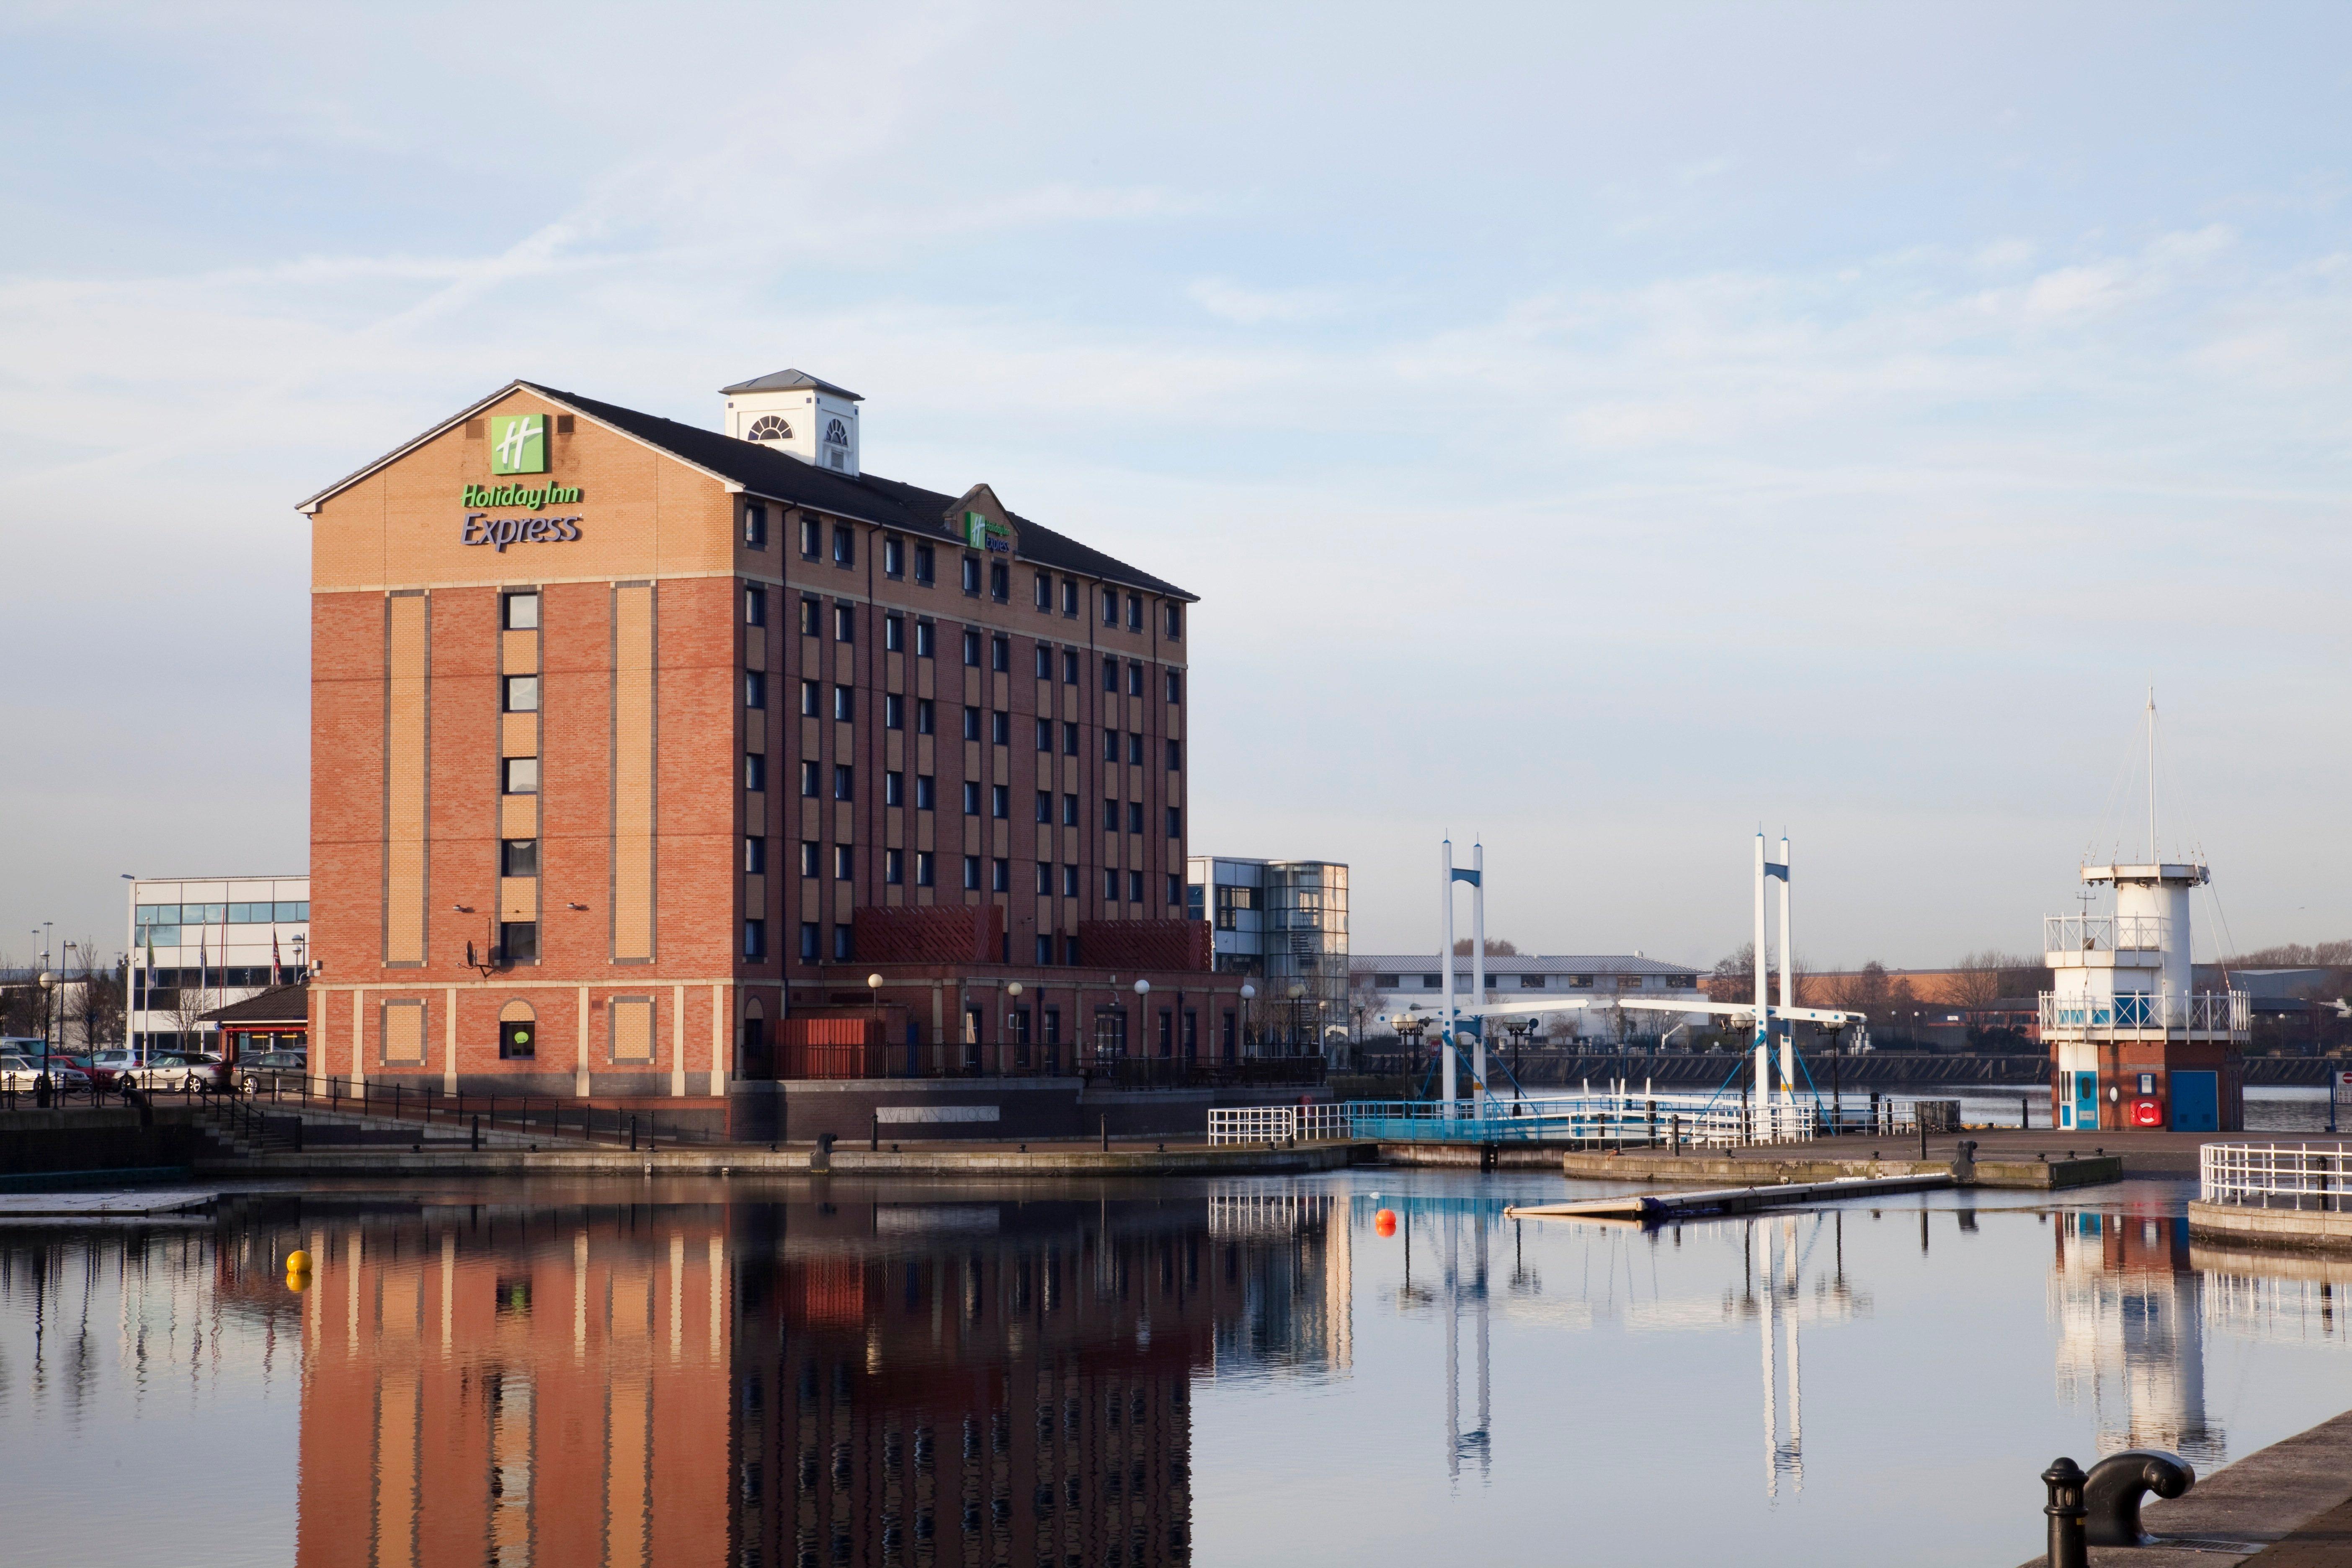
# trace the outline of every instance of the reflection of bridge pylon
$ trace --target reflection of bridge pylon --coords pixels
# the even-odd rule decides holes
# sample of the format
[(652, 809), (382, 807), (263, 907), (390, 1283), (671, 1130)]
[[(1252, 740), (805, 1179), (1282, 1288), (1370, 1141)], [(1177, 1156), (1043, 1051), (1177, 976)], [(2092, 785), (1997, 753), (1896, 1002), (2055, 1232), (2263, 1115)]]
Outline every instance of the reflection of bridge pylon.
[[(1797, 1304), (1799, 1262), (1795, 1238), (1796, 1218), (1792, 1216), (1761, 1226), (1764, 1248), (1759, 1321), (1761, 1339), (1762, 1410), (1765, 1438), (1767, 1497), (1777, 1498), (1780, 1477), (1790, 1475), (1800, 1496), (1803, 1486), (1801, 1421), (1801, 1352)], [(1785, 1322), (1787, 1428), (1784, 1436), (1780, 1415), (1782, 1381), (1776, 1355), (1776, 1339)]]
[(1484, 1215), (1471, 1216), (1473, 1277), (1468, 1280), (1475, 1334), (1476, 1426), (1466, 1434), (1461, 1430), (1459, 1374), (1461, 1308), (1464, 1290), (1460, 1248), (1463, 1215), (1449, 1211), (1441, 1217), (1446, 1250), (1443, 1282), (1446, 1325), (1447, 1466), (1450, 1479), (1458, 1480), (1465, 1458), (1475, 1461), (1482, 1479), (1489, 1478), (1491, 1467), (1490, 1331), (1487, 1294), (1489, 1220)]

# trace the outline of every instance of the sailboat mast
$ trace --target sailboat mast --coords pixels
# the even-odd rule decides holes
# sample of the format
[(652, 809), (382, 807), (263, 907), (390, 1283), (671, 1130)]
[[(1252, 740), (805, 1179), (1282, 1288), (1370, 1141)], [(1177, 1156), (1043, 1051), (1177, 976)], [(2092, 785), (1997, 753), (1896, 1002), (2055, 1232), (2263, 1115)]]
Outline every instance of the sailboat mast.
[(2149, 864), (2158, 864), (2156, 756), (2156, 735), (2157, 715), (2153, 685), (2148, 695), (2147, 719)]

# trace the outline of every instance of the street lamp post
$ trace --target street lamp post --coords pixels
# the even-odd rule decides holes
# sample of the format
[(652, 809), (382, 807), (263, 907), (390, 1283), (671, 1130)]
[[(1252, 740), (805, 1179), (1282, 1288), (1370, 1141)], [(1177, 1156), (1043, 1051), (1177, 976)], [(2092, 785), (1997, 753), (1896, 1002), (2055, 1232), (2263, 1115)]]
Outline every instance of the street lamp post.
[[(1004, 1023), (1004, 1034), (1009, 1037), (1018, 1034), (1019, 1000), (1024, 994), (1023, 984), (1014, 980), (1007, 985), (1007, 994), (1013, 1005), (1007, 1011)], [(1005, 1064), (1004, 1059), (1005, 1044), (1000, 1043), (1000, 1077), (1004, 1076)], [(1025, 1034), (1016, 1043), (1025, 1048), (1027, 1043)]]
[(1307, 990), (1303, 982), (1294, 980), (1287, 988), (1287, 996), (1290, 1004), (1288, 1030), (1289, 1036), (1287, 1054), (1294, 1057), (1301, 1054), (1299, 1041), (1304, 1009), (1300, 1005)]
[[(40, 1069), (37, 1077), (37, 1102), (45, 1108), (49, 1102), (53, 1091), (49, 1060), (51, 1053), (49, 1036), (50, 1021), (57, 976), (46, 967), (38, 974), (37, 981), (42, 995), (42, 1050)], [(45, 951), (43, 960), (47, 961), (48, 955)]]
[(1255, 1056), (1252, 1047), (1252, 1002), (1257, 993), (1254, 984), (1244, 983), (1239, 992), (1244, 1004), (1242, 1054), (1245, 1060)]

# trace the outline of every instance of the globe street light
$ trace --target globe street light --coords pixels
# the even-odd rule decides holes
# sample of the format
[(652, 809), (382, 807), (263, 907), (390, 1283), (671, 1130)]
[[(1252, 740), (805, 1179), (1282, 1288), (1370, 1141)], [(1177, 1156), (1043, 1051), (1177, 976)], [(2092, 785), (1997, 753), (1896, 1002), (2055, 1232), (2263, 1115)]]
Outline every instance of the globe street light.
[(1257, 992), (1254, 984), (1244, 983), (1239, 994), (1244, 1003), (1243, 1047), (1244, 1056), (1251, 1055), (1250, 1047), (1252, 1023), (1251, 1004)]

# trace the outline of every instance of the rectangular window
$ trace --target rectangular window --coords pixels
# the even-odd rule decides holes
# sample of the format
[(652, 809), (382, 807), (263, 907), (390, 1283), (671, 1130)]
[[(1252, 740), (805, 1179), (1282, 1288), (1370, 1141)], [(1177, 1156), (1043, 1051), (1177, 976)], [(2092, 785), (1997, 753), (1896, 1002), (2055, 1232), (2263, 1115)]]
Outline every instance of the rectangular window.
[(1145, 831), (1144, 817), (1144, 804), (1139, 802), (1128, 802), (1127, 830), (1129, 834), (1140, 835)]
[(800, 712), (804, 717), (818, 717), (821, 712), (821, 687), (818, 681), (812, 679), (803, 679), (801, 683), (801, 695)]
[(818, 599), (804, 595), (799, 602), (799, 615), (798, 619), (800, 635), (813, 637), (821, 635), (821, 607)]
[(1050, 753), (1054, 742), (1054, 721), (1040, 718), (1034, 721), (1035, 750), (1040, 752)]
[(1107, 658), (1103, 660), (1102, 674), (1102, 689), (1106, 693), (1116, 694), (1118, 689), (1118, 662), (1116, 658)]
[(1009, 569), (1004, 563), (992, 563), (989, 569), (990, 596), (995, 603), (1007, 603), (1009, 599)]
[(961, 556), (961, 588), (964, 593), (976, 597), (980, 594), (982, 578), (981, 563), (978, 557), (969, 554)]
[(995, 672), (1009, 673), (1010, 667), (1009, 638), (1002, 635), (997, 635), (991, 639), (991, 669)]
[(509, 630), (538, 629), (540, 624), (540, 595), (535, 593), (514, 593), (504, 595), (502, 602), (502, 626)]
[(1398, 974), (1375, 973), (1373, 982), (1376, 989), (1391, 990), (1400, 989), (1402, 985), (1402, 976)]
[(1165, 700), (1171, 704), (1181, 702), (1181, 680), (1180, 672), (1172, 668), (1165, 672)]
[(1101, 819), (1103, 831), (1107, 833), (1117, 833), (1119, 829), (1119, 804), (1116, 799), (1107, 797), (1104, 802), (1104, 812)]
[(1040, 896), (1051, 896), (1053, 889), (1053, 864), (1042, 861), (1035, 864), (1035, 893)]
[(1075, 618), (1078, 612), (1078, 585), (1074, 579), (1064, 578), (1061, 584), (1061, 609), (1064, 616)]
[(1547, 977), (1542, 974), (1522, 974), (1517, 977), (1519, 986), (1523, 989), (1543, 989), (1546, 985)]
[(1009, 820), (1009, 786), (1003, 784), (991, 785), (991, 816), (997, 820)]
[(746, 836), (743, 840), (743, 870), (746, 874), (761, 875), (765, 873), (765, 838), (754, 836)]
[(1139, 870), (1130, 870), (1128, 874), (1128, 900), (1133, 903), (1142, 903), (1144, 897), (1144, 873)]
[(1006, 858), (999, 858), (992, 860), (991, 890), (996, 892), (1010, 892), (1010, 861)]
[(891, 613), (885, 616), (885, 650), (892, 652), (903, 652), (905, 648), (905, 620), (903, 616), (896, 613)]
[(746, 753), (744, 757), (743, 786), (746, 791), (756, 792), (764, 791), (765, 762), (764, 756), (757, 753)]
[(1171, 738), (1165, 742), (1166, 757), (1166, 766), (1171, 771), (1180, 771), (1181, 767), (1181, 742)]
[(768, 520), (766, 506), (754, 502), (747, 505), (745, 516), (745, 543), (755, 549), (764, 549), (767, 542)]
[(1079, 679), (1079, 656), (1076, 650), (1066, 650), (1062, 657), (1062, 679), (1065, 684), (1076, 685)]
[(1080, 825), (1078, 802), (1079, 796), (1074, 793), (1065, 793), (1062, 796), (1062, 823), (1066, 826), (1076, 826)]
[(1064, 937), (1064, 956), (1063, 963), (1067, 965), (1076, 966), (1080, 963), (1080, 944), (1076, 936), (1074, 934)]
[(936, 782), (934, 775), (919, 774), (915, 781), (915, 807), (919, 810), (935, 810)]
[(510, 963), (536, 963), (540, 959), (539, 925), (534, 921), (506, 921), (499, 924), (500, 954), (505, 962)]
[(1182, 606), (1179, 603), (1170, 602), (1163, 606), (1163, 630), (1168, 640), (1181, 640), (1182, 633)]
[(800, 794), (804, 798), (816, 798), (820, 795), (819, 780), (819, 763), (813, 760), (804, 760), (799, 764)]
[(841, 567), (850, 567), (855, 565), (855, 530), (847, 524), (836, 524), (833, 531), (833, 558), (835, 564)]
[(1034, 606), (1041, 610), (1050, 610), (1052, 604), (1052, 579), (1048, 574), (1039, 572), (1034, 575)]
[(852, 721), (854, 718), (854, 687), (836, 684), (833, 689), (833, 718), (837, 721)]
[(1064, 896), (1075, 898), (1079, 892), (1080, 869), (1076, 865), (1066, 865), (1062, 868), (1062, 892)]
[(1035, 822), (1042, 825), (1051, 825), (1053, 809), (1053, 796), (1050, 791), (1040, 790), (1035, 792)]
[(762, 626), (767, 624), (766, 613), (768, 595), (765, 587), (755, 584), (746, 584), (744, 588), (744, 622), (748, 626)]
[(835, 846), (833, 875), (835, 879), (845, 881), (854, 879), (854, 846), (844, 844)]
[(963, 708), (962, 739), (971, 742), (978, 742), (982, 737), (982, 710), (976, 707), (968, 705)]
[(1076, 758), (1079, 753), (1080, 746), (1080, 733), (1078, 724), (1073, 721), (1064, 721), (1061, 725), (1063, 754)]
[(934, 657), (936, 627), (934, 623), (925, 620), (917, 622), (915, 631), (915, 653), (918, 658), (926, 658)]
[(1000, 746), (1010, 745), (1010, 713), (1003, 710), (997, 710), (991, 713), (990, 736), (992, 744)]
[(885, 773), (885, 805), (888, 806), (903, 806), (905, 803), (905, 774), (903, 771), (892, 770)]
[(508, 712), (537, 712), (540, 705), (538, 676), (507, 676), (502, 680), (502, 709)]
[(743, 926), (743, 954), (748, 959), (763, 959), (766, 952), (765, 921), (759, 918), (746, 918)]
[(747, 709), (761, 710), (766, 708), (766, 684), (764, 672), (746, 670), (744, 674), (744, 704)]
[(1142, 664), (1130, 661), (1127, 668), (1127, 683), (1128, 694), (1131, 696), (1142, 696), (1144, 689), (1144, 675)]
[(539, 760), (535, 758), (509, 758), (502, 761), (502, 792), (509, 795), (532, 795), (539, 791)]
[(979, 668), (981, 660), (981, 635), (978, 631), (967, 628), (963, 633), (961, 639), (961, 651), (962, 662), (966, 668)]
[(819, 875), (821, 859), (821, 847), (815, 841), (804, 841), (800, 843), (799, 864), (799, 874), (804, 878), (814, 878)]
[(885, 882), (888, 885), (902, 885), (904, 878), (904, 850), (898, 848), (887, 848), (885, 852)]
[(1104, 871), (1104, 889), (1103, 897), (1107, 901), (1117, 902), (1118, 895), (1118, 873), (1117, 869), (1106, 868)]
[(850, 924), (843, 923), (833, 926), (833, 957), (837, 962), (845, 962), (854, 958), (854, 927)]
[(539, 841), (535, 839), (501, 840), (500, 854), (501, 875), (507, 877), (530, 877), (538, 875), (540, 870)]
[[(1053, 962), (1053, 939), (1050, 934), (1041, 933), (1035, 937), (1035, 962), (1039, 966), (1050, 965)], [(1056, 1009), (1047, 1009), (1046, 1014), (1049, 1025), (1057, 1021)]]
[(835, 604), (834, 613), (834, 637), (836, 643), (850, 644), (855, 642), (855, 606), (845, 604)]
[(915, 547), (915, 563), (914, 579), (919, 584), (929, 585), (935, 581), (933, 545), (919, 542)]
[(1182, 902), (1184, 890), (1181, 879), (1171, 873), (1166, 879), (1166, 902), (1172, 906)]
[(1116, 626), (1118, 618), (1118, 594), (1106, 586), (1101, 593), (1101, 624), (1108, 627)]
[(1051, 680), (1053, 665), (1052, 651), (1046, 645), (1040, 643), (1034, 647), (1034, 671), (1035, 679)]
[(849, 801), (854, 799), (854, 767), (849, 764), (835, 764), (833, 770), (833, 797), (837, 801)]
[(935, 704), (931, 699), (918, 699), (916, 706), (916, 733), (922, 735), (932, 735), (936, 733)]
[(1128, 735), (1128, 761), (1130, 765), (1141, 766), (1145, 760), (1145, 737), (1138, 732)]
[(894, 579), (903, 577), (905, 571), (906, 543), (903, 539), (891, 534), (884, 539), (884, 575)]
[(904, 696), (895, 693), (886, 693), (884, 697), (884, 720), (886, 730), (904, 730)]
[(980, 890), (982, 871), (981, 858), (973, 855), (963, 856), (963, 886), (966, 890)]
[(1166, 822), (1166, 837), (1172, 838), (1182, 837), (1181, 807), (1170, 806), (1165, 809)]
[(820, 927), (814, 922), (803, 922), (800, 928), (799, 952), (802, 962), (815, 963), (820, 958)]
[(801, 551), (804, 557), (813, 560), (820, 556), (822, 549), (822, 521), (813, 514), (803, 513), (801, 526)]
[(981, 805), (980, 783), (968, 780), (963, 783), (961, 789), (963, 816), (975, 816), (980, 814)]
[(1103, 758), (1104, 763), (1116, 764), (1118, 760), (1118, 747), (1119, 736), (1118, 731), (1107, 729), (1102, 732), (1103, 747)]
[(1139, 631), (1143, 628), (1144, 623), (1142, 602), (1139, 595), (1129, 594), (1127, 597), (1127, 623), (1129, 629)]
[(916, 857), (916, 884), (919, 887), (931, 887), (935, 885), (935, 854), (930, 851), (918, 851)]

